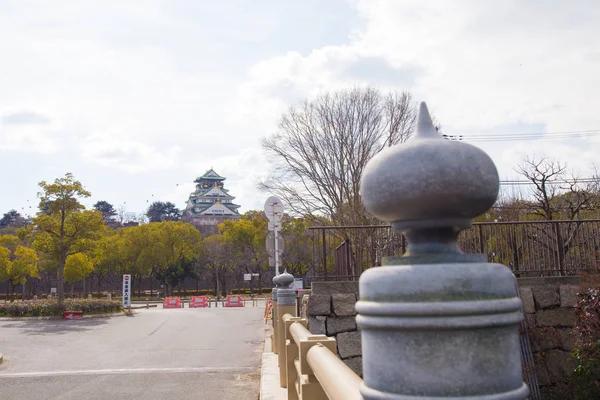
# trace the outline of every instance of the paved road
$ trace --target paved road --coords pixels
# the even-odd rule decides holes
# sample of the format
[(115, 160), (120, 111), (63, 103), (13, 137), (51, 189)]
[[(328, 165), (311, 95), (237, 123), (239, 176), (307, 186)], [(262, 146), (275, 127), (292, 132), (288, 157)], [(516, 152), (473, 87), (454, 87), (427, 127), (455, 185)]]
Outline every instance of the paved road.
[(154, 399), (253, 400), (258, 399), (258, 379), (264, 335), (263, 307), (245, 308), (175, 309), (156, 309), (143, 310), (130, 317), (125, 316), (77, 321), (0, 321), (0, 352), (4, 353), (5, 361), (0, 367), (0, 398), (15, 400), (67, 400)]

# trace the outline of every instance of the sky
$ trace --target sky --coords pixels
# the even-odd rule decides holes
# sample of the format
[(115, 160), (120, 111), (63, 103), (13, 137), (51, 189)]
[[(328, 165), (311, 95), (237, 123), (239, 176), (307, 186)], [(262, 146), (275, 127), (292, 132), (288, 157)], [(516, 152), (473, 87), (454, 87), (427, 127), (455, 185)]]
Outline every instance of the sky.
[[(3, 183), (0, 199), (0, 214), (14, 208), (26, 215), (36, 213), (38, 181), (51, 181), (71, 171), (93, 195), (84, 202), (88, 207), (100, 199), (139, 214), (154, 200), (171, 201), (182, 208), (194, 187), (193, 180), (211, 167), (228, 179), (224, 182), (243, 211), (262, 208), (268, 194), (257, 190), (257, 183), (267, 175), (268, 163), (259, 141), (274, 132), (284, 110), (322, 92), (372, 84), (383, 90), (409, 90), (417, 101), (425, 101), (447, 135), (557, 132), (600, 129), (600, 2), (592, 0), (560, 1), (556, 0), (502, 1), (305, 0), (301, 1), (261, 0), (96, 0), (0, 0), (0, 178)], [(528, 155), (545, 156), (563, 161), (579, 176), (591, 176), (600, 146), (600, 137), (479, 143), (495, 162), (502, 179), (517, 178), (514, 168)]]

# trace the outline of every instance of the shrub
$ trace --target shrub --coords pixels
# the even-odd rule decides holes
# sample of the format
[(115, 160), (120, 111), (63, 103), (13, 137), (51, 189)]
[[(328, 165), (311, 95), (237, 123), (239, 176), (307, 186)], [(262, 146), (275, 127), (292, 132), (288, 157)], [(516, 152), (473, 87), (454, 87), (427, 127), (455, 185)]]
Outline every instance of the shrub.
[(591, 399), (600, 399), (600, 290), (596, 289), (589, 289), (584, 292), (579, 294), (580, 298), (577, 305), (576, 310), (578, 317), (578, 322), (574, 330), (576, 340), (576, 344), (573, 353), (577, 365), (573, 373), (573, 385), (575, 400)]
[(45, 316), (62, 316), (64, 311), (81, 311), (85, 314), (112, 313), (121, 311), (122, 307), (120, 301), (73, 299), (66, 299), (60, 307), (56, 300), (35, 300), (21, 301), (12, 303), (0, 304), (0, 316), (5, 317), (22, 317)]

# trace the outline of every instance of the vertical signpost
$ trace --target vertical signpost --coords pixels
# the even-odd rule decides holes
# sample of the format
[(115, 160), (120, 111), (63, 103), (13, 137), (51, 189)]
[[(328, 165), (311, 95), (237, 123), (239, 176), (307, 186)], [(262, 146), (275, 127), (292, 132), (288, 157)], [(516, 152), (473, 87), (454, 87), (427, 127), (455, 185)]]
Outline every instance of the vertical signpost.
[(123, 281), (122, 300), (122, 304), (123, 308), (129, 308), (130, 306), (131, 283), (131, 275), (127, 274), (123, 274)]
[(269, 254), (269, 260), (271, 261), (272, 258), (275, 269), (275, 276), (279, 275), (280, 257), (284, 250), (284, 240), (280, 233), (281, 227), (281, 222), (283, 215), (283, 204), (281, 200), (275, 196), (271, 196), (266, 200), (264, 209), (266, 217), (269, 221), (268, 227), (269, 233), (266, 242), (266, 247)]

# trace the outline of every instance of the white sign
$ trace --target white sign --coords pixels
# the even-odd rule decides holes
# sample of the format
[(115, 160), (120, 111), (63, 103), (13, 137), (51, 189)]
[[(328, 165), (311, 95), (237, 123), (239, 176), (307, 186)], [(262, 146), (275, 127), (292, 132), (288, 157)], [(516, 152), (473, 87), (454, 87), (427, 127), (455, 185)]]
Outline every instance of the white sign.
[(303, 290), (303, 278), (295, 278), (293, 283), (289, 286), (292, 288), (298, 290)]
[(250, 281), (252, 277), (252, 274), (244, 274), (244, 281)]
[(57, 288), (52, 287), (50, 290), (51, 295), (52, 294), (56, 294), (57, 292)]
[(275, 196), (271, 196), (266, 200), (264, 208), (265, 214), (268, 220), (274, 222), (279, 222), (283, 214), (283, 204), (281, 200)]
[(127, 274), (123, 275), (123, 287), (122, 304), (124, 308), (126, 308), (130, 307), (131, 284), (131, 276), (132, 275)]

